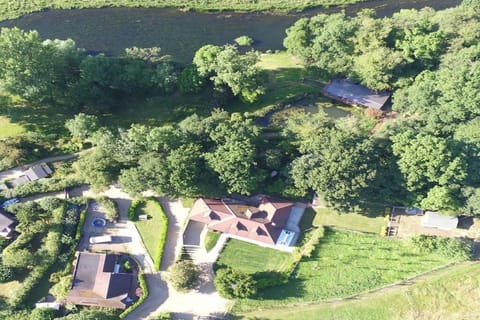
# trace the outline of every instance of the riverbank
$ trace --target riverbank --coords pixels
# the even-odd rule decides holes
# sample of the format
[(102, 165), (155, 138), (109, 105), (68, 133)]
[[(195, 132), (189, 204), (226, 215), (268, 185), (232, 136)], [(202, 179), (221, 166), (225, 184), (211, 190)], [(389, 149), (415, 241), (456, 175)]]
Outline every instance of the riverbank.
[(30, 13), (51, 9), (77, 9), (94, 8), (117, 7), (146, 8), (176, 8), (185, 11), (228, 11), (226, 10), (247, 12), (256, 11), (277, 11), (284, 12), (295, 11), (299, 12), (309, 8), (318, 7), (325, 7), (345, 5), (361, 2), (366, 2), (369, 0), (259, 0), (255, 1), (233, 0), (159, 0), (57, 0), (46, 2), (42, 2), (31, 0), (19, 1), (14, 3), (10, 0), (0, 0), (0, 21), (17, 18)]

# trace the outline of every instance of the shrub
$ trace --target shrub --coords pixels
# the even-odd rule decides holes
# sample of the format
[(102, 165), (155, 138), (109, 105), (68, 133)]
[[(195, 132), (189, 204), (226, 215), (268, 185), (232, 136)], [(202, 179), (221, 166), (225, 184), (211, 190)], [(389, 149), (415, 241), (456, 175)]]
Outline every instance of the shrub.
[(86, 210), (82, 210), (80, 213), (79, 219), (76, 230), (75, 236), (75, 240), (78, 241), (79, 241), (83, 233), (83, 229), (87, 213), (87, 211)]
[(55, 318), (56, 318), (58, 311), (52, 308), (41, 308), (39, 309), (33, 309), (29, 317), (29, 320), (51, 320)]
[(179, 88), (182, 94), (197, 93), (201, 91), (205, 84), (205, 81), (203, 77), (199, 75), (198, 71), (195, 65), (189, 65), (181, 72), (179, 76), (178, 81)]
[(252, 276), (255, 281), (257, 290), (258, 289), (264, 289), (264, 288), (276, 286), (286, 284), (288, 281), (290, 274), (289, 272), (276, 272), (272, 271), (268, 272), (262, 272), (256, 273)]
[(137, 210), (138, 206), (143, 204), (144, 202), (144, 200), (137, 199), (132, 202), (128, 212), (128, 216), (131, 221), (138, 221), (138, 215)]
[(238, 271), (234, 270), (230, 268), (219, 269), (216, 275), (214, 283), (216, 288), (221, 296), (228, 298), (247, 298), (252, 296), (256, 294), (257, 290), (256, 283), (251, 275)]
[(45, 178), (30, 182), (16, 187), (12, 189), (3, 190), (0, 195), (6, 198), (19, 197), (25, 197), (41, 193), (61, 191), (68, 187), (78, 186), (84, 183), (79, 179), (72, 175), (67, 177), (59, 177)]
[(412, 244), (416, 251), (426, 253), (437, 252), (443, 256), (452, 258), (465, 259), (469, 258), (470, 254), (470, 244), (462, 239), (454, 238), (448, 238), (436, 236), (426, 235), (419, 235), (410, 238), (410, 243)]
[(115, 221), (119, 218), (119, 214), (117, 206), (115, 202), (107, 197), (103, 196), (97, 199), (97, 201), (105, 210), (105, 218), (110, 221)]
[(142, 291), (142, 296), (132, 305), (123, 311), (118, 317), (121, 319), (125, 318), (126, 316), (135, 310), (138, 306), (142, 304), (149, 295), (148, 285), (147, 284), (144, 274), (138, 274), (138, 277), (139, 285)]
[(53, 285), (50, 291), (54, 295), (57, 300), (61, 300), (65, 299), (70, 289), (72, 281), (72, 277), (71, 275), (67, 275), (62, 277), (61, 277), (55, 285)]
[(209, 230), (204, 240), (204, 246), (207, 252), (208, 252), (214, 248), (218, 241), (221, 235), (221, 233), (212, 231)]
[(177, 260), (175, 264), (170, 267), (169, 272), (170, 272), (169, 279), (175, 289), (183, 291), (191, 289), (195, 286), (199, 272), (198, 267), (190, 260)]
[(161, 227), (159, 231), (159, 239), (157, 252), (153, 260), (155, 272), (156, 271), (160, 270), (165, 244), (167, 239), (168, 226), (169, 220), (168, 222), (168, 217), (163, 209), (159, 203), (155, 201), (155, 204), (158, 208), (161, 213), (160, 217), (161, 219)]
[(172, 315), (168, 312), (163, 312), (159, 314), (148, 318), (148, 320), (170, 320), (172, 319)]
[(233, 40), (240, 46), (250, 46), (252, 45), (254, 41), (251, 37), (244, 35), (239, 37)]
[(0, 283), (11, 281), (13, 279), (14, 275), (13, 271), (11, 267), (0, 264)]

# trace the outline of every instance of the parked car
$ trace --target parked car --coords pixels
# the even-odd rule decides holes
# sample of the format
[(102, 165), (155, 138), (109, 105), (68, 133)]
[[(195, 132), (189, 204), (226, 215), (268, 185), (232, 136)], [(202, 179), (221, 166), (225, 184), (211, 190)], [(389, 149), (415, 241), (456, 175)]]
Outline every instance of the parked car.
[(108, 243), (112, 241), (112, 237), (108, 235), (104, 236), (100, 236), (90, 237), (89, 239), (89, 243), (91, 244)]
[(20, 200), (17, 198), (14, 198), (7, 200), (0, 205), (2, 206), (0, 207), (5, 208), (9, 206), (19, 202)]

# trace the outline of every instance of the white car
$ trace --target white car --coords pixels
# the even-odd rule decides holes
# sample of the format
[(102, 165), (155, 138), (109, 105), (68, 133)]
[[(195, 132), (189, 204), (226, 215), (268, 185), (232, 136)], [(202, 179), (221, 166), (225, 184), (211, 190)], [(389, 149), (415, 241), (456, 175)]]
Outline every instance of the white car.
[(112, 237), (108, 235), (104, 236), (100, 236), (92, 237), (89, 238), (89, 243), (91, 244), (108, 243), (112, 241)]

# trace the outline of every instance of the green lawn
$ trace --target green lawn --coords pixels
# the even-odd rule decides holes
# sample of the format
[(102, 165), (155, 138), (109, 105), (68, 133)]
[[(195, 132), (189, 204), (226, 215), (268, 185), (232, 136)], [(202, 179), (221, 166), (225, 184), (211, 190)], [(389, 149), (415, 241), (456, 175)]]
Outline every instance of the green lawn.
[(301, 65), (299, 60), (285, 52), (262, 54), (257, 66), (265, 72), (265, 94), (257, 102), (250, 104), (245, 104), (239, 101), (232, 103), (228, 110), (240, 112), (259, 112), (262, 114), (268, 107), (297, 96), (308, 93), (320, 93), (323, 87), (322, 83), (304, 81), (305, 78), (310, 78), (307, 70)]
[[(452, 260), (436, 254), (416, 254), (407, 243), (397, 240), (389, 240), (379, 236), (354, 232), (342, 231), (334, 229), (326, 228), (324, 236), (310, 258), (301, 261), (288, 284), (264, 290), (256, 299), (248, 299), (238, 300), (234, 307), (234, 311), (243, 311), (296, 303), (315, 302), (329, 299), (345, 297), (353, 295), (401, 280), (450, 262)], [(259, 256), (260, 261), (265, 260), (263, 256)]]
[(478, 302), (480, 298), (480, 266), (478, 262), (472, 263), (468, 262), (450, 267), (437, 271), (426, 277), (422, 277), (418, 282), (408, 286), (401, 286), (385, 291), (381, 291), (361, 296), (357, 299), (346, 300), (335, 303), (321, 303), (299, 306), (292, 308), (277, 308), (270, 310), (260, 310), (250, 313), (239, 314), (236, 319), (305, 320), (313, 319), (332, 320), (349, 320), (353, 319), (360, 320), (389, 320), (414, 319), (418, 320), (437, 319), (478, 319)]
[(149, 220), (134, 222), (141, 236), (143, 242), (146, 248), (152, 259), (155, 257), (159, 248), (160, 230), (162, 229), (161, 216), (162, 213), (161, 208), (155, 200), (147, 200), (142, 204), (137, 207), (137, 214), (141, 215), (145, 214), (151, 217)]
[(315, 217), (313, 221), (313, 225), (318, 226), (320, 225), (337, 227), (339, 228), (364, 232), (379, 234), (383, 227), (387, 226), (387, 222), (382, 214), (382, 210), (373, 216), (369, 216), (356, 213), (339, 213), (334, 210), (325, 208), (326, 209), (321, 209), (317, 208)]
[(207, 234), (206, 234), (204, 242), (204, 246), (208, 253), (216, 244), (217, 243), (219, 238), (220, 238), (221, 233), (208, 230)]
[(11, 137), (23, 134), (26, 130), (21, 125), (14, 123), (11, 122), (7, 117), (1, 116), (0, 117), (0, 139), (4, 138)]
[(266, 248), (235, 239), (230, 239), (222, 251), (217, 261), (217, 265), (221, 265), (228, 266), (246, 273), (253, 274), (259, 272), (276, 271), (280, 272), (286, 270), (287, 266), (292, 260), (292, 254), (287, 253), (272, 249)]
[(10, 281), (5, 283), (0, 283), (0, 298), (6, 298), (12, 295), (20, 286), (21, 285), (19, 281), (15, 280), (14, 281)]

